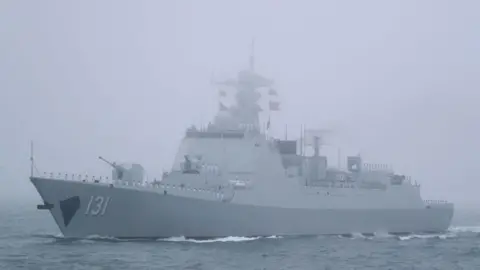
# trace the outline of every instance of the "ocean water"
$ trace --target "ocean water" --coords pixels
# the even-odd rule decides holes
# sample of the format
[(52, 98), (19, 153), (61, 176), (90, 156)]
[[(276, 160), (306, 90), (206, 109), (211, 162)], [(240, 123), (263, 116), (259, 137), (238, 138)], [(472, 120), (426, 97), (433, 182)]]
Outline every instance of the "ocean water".
[(356, 233), (346, 236), (273, 237), (254, 238), (230, 237), (208, 240), (190, 240), (181, 237), (155, 240), (129, 241), (97, 236), (79, 240), (66, 239), (62, 237), (48, 211), (37, 211), (34, 204), (28, 206), (8, 205), (0, 205), (0, 269), (166, 269), (333, 269), (480, 269), (480, 211), (472, 210), (457, 210), (451, 229), (446, 233), (397, 236), (382, 234), (366, 236)]

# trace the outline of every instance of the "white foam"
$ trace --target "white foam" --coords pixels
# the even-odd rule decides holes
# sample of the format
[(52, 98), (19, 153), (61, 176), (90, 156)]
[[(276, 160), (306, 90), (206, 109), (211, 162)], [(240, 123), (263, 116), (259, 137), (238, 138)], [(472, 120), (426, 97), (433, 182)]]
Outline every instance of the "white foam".
[(251, 241), (260, 239), (260, 237), (238, 237), (232, 236), (221, 238), (210, 239), (202, 240), (190, 239), (186, 239), (186, 238), (182, 236), (180, 237), (172, 237), (164, 239), (159, 239), (159, 241), (176, 242), (181, 242), (202, 243), (206, 243), (227, 242), (240, 242)]
[(268, 239), (281, 239), (284, 237), (280, 236), (273, 235), (271, 236), (265, 237)]
[(447, 239), (456, 237), (456, 235), (451, 233), (448, 233), (444, 234), (425, 234), (417, 235), (417, 234), (405, 236), (399, 236), (398, 239), (402, 241), (416, 239), (433, 239), (435, 238), (444, 240)]
[(459, 233), (470, 233), (468, 232), (475, 233), (480, 233), (480, 226), (453, 226), (455, 227), (450, 227), (449, 230), (450, 232)]
[(202, 243), (207, 243), (228, 242), (240, 242), (251, 241), (261, 239), (281, 239), (284, 237), (280, 236), (272, 235), (273, 236), (263, 237), (243, 237), (231, 236), (222, 238), (218, 238), (201, 240), (192, 239), (188, 239), (182, 236), (180, 237), (172, 237), (164, 239), (160, 239), (157, 241), (176, 242), (181, 242)]

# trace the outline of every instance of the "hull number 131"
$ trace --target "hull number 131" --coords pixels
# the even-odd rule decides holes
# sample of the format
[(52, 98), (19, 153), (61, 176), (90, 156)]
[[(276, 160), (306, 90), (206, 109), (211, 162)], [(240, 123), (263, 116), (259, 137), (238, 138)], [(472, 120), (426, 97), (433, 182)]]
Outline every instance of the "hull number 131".
[(108, 207), (108, 205), (110, 201), (110, 197), (98, 196), (91, 196), (85, 212), (85, 215), (98, 216), (98, 215), (103, 216), (105, 213)]

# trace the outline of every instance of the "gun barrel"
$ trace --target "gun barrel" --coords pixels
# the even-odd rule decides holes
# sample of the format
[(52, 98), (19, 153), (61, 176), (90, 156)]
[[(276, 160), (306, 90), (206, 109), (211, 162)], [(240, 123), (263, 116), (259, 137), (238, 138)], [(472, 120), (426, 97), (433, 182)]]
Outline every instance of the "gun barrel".
[(117, 166), (113, 163), (112, 163), (100, 156), (98, 158), (111, 166), (116, 169), (117, 169)]

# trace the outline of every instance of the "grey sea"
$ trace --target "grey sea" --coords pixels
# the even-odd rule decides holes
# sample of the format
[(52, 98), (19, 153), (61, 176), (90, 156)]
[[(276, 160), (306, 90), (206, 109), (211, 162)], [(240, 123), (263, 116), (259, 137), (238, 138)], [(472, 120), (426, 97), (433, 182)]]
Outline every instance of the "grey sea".
[(457, 210), (452, 226), (449, 231), (442, 234), (398, 235), (383, 234), (375, 235), (364, 235), (354, 232), (350, 235), (291, 237), (272, 236), (263, 238), (252, 238), (232, 237), (204, 240), (186, 239), (182, 237), (152, 240), (123, 240), (99, 236), (93, 236), (86, 239), (66, 239), (62, 237), (49, 213), (45, 211), (38, 211), (33, 204), (4, 204), (0, 205), (0, 269), (236, 269), (449, 269), (480, 269), (480, 210)]

